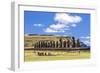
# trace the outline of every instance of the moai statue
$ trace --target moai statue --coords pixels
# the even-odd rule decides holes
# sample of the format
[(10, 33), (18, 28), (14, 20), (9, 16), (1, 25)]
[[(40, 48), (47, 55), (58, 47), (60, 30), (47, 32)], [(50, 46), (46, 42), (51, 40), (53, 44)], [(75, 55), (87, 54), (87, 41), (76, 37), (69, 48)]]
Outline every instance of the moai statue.
[(65, 40), (63, 43), (63, 47), (66, 48), (66, 46), (67, 42)]
[(59, 39), (60, 44), (60, 48), (62, 48), (62, 38)]
[(72, 37), (72, 42), (73, 42), (72, 46), (74, 49), (75, 45), (75, 39), (76, 38)]
[(38, 47), (38, 43), (36, 41), (35, 46), (37, 49)]
[(45, 46), (47, 49), (47, 41), (45, 41)]
[(57, 49), (59, 44), (57, 40), (56, 42), (56, 47)]
[(38, 41), (38, 48), (40, 48), (40, 41)]
[(70, 46), (70, 42), (68, 38), (67, 43), (67, 48), (71, 47)]
[(80, 47), (80, 40), (78, 39), (76, 40), (77, 44), (77, 45), (75, 46)]
[(43, 41), (41, 41), (41, 48), (43, 48)]
[(70, 39), (70, 48), (72, 48), (73, 44), (72, 39)]
[(55, 41), (52, 41), (52, 48), (55, 48)]
[(52, 41), (50, 41), (50, 48), (52, 48)]

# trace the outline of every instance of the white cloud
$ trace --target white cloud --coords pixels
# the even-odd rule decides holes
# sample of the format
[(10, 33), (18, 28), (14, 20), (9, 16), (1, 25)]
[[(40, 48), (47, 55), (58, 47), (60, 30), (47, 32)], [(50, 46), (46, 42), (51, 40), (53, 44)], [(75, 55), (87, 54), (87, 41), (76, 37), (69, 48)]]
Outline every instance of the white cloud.
[(50, 28), (48, 28), (44, 30), (45, 32), (52, 33), (62, 32), (66, 32), (64, 30), (60, 29), (61, 30), (57, 30)]
[(51, 28), (57, 30), (62, 29), (66, 26), (63, 24), (53, 24), (49, 26)]
[(81, 21), (82, 19), (80, 16), (67, 14), (68, 13), (56, 13), (55, 18), (54, 16), (54, 20), (60, 23), (65, 24), (77, 23)]
[(78, 25), (74, 24), (71, 24), (72, 27), (76, 27)]
[[(54, 18), (54, 22), (55, 20), (56, 24), (51, 24), (47, 29), (46, 27), (45, 32), (49, 32), (48, 33), (51, 32), (49, 33), (56, 32), (65, 32), (66, 30), (70, 30), (70, 27), (76, 27), (77, 26), (77, 22), (78, 24), (82, 19), (80, 16), (67, 14), (68, 13), (56, 13)], [(48, 30), (49, 28), (49, 31)]]
[(47, 29), (43, 31), (48, 32), (57, 32), (57, 30), (54, 30), (50, 28), (47, 28)]
[(44, 25), (41, 24), (33, 24), (33, 26), (40, 27)]
[[(64, 31), (69, 30), (69, 27), (68, 27), (63, 24), (53, 24), (51, 25), (47, 28), (46, 28), (45, 32), (53, 33), (52, 32), (54, 33), (55, 32), (66, 32)], [(66, 28), (65, 29), (65, 27), (66, 27)]]

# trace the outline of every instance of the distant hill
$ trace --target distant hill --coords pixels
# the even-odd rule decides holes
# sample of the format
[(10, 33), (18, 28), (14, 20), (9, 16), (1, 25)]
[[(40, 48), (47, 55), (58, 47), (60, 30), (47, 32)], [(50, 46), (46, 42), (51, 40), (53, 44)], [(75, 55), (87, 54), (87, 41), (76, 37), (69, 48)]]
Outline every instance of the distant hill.
[(59, 36), (66, 37), (64, 36), (70, 37), (72, 36), (64, 35), (60, 35), (48, 34), (25, 34), (25, 36)]

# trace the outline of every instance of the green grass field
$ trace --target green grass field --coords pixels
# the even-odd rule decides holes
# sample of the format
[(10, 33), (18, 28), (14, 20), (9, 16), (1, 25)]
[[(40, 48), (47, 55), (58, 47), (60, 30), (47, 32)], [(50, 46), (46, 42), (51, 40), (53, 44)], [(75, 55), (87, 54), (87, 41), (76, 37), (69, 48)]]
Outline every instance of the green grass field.
[[(51, 51), (47, 50), (49, 51), (45, 50), (47, 51), (43, 51), (29, 50), (25, 50), (24, 53), (24, 61), (26, 62), (39, 61), (43, 61), (56, 60), (68, 60), (81, 59), (89, 59), (90, 57), (90, 52), (88, 51), (79, 51), (81, 52), (75, 51), (68, 51), (70, 52), (64, 51)], [(49, 53), (54, 55), (51, 56), (39, 56), (38, 57), (37, 52), (41, 52), (39, 53), (44, 52)]]

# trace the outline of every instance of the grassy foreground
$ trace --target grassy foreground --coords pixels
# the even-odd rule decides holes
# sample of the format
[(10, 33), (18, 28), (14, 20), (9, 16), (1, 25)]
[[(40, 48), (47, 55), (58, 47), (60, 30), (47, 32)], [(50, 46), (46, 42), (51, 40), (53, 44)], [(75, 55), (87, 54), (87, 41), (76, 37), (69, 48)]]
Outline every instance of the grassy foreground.
[[(24, 53), (24, 61), (27, 62), (38, 61), (42, 61), (55, 60), (68, 60), (81, 59), (89, 59), (90, 57), (90, 52), (88, 51), (79, 51), (81, 52), (75, 51), (69, 51), (71, 52), (63, 51), (48, 51), (50, 50), (46, 51), (48, 50), (44, 51), (40, 51), (30, 50), (25, 50)], [(53, 54), (56, 56), (39, 56), (38, 57), (37, 52), (44, 52)]]

